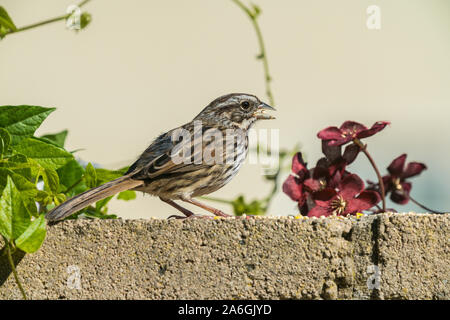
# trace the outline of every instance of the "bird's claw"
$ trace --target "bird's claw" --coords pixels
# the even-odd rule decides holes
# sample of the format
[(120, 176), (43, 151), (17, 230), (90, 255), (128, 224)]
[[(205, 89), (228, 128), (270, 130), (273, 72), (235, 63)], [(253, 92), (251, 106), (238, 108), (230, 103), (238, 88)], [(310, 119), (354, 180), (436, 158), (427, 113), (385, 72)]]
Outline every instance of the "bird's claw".
[(219, 217), (228, 218), (232, 217), (232, 215), (227, 214), (222, 211), (218, 210), (217, 210), (214, 212), (215, 216)]

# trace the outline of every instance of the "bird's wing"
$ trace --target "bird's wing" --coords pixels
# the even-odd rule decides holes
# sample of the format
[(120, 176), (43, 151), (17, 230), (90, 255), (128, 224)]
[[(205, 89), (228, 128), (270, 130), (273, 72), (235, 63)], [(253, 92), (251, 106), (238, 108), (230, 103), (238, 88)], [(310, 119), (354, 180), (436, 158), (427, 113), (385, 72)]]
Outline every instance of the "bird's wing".
[[(194, 132), (189, 139), (180, 139), (177, 141), (173, 141), (173, 130), (157, 138), (147, 149), (134, 164), (130, 167), (129, 172), (134, 172), (132, 179), (151, 180), (169, 176), (181, 175), (185, 173), (195, 171), (204, 168), (211, 167), (214, 163), (206, 163), (203, 158), (203, 140), (192, 138), (198, 136), (202, 137), (205, 131), (212, 127), (203, 126), (198, 128), (192, 128), (187, 132)], [(222, 148), (222, 153), (225, 154), (226, 148)]]

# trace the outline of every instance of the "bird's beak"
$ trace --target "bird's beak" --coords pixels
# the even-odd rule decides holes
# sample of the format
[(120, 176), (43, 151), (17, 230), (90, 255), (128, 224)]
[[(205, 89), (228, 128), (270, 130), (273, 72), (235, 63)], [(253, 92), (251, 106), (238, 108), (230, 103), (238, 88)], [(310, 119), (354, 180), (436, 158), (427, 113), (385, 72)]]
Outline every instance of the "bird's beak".
[(254, 114), (254, 116), (258, 119), (274, 119), (276, 118), (270, 115), (264, 113), (268, 110), (272, 111), (276, 111), (276, 109), (265, 103), (261, 103), (258, 107)]

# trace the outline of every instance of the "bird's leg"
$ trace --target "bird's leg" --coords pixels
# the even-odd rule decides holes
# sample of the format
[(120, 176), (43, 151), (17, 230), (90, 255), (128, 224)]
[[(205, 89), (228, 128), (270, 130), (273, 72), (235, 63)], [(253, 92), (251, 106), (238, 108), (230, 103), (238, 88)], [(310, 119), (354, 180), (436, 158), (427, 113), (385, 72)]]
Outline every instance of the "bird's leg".
[(185, 197), (187, 198), (182, 198), (180, 199), (184, 201), (190, 203), (206, 210), (212, 213), (217, 216), (226, 217), (230, 217), (232, 216), (225, 213), (220, 210), (214, 208), (199, 202), (199, 201), (189, 198)]
[[(178, 219), (197, 218), (204, 218), (203, 216), (199, 216), (194, 214), (194, 213), (187, 209), (179, 205), (172, 200), (160, 197), (160, 198), (162, 201), (167, 203), (183, 213), (186, 216), (181, 216), (173, 215), (169, 216), (168, 219), (173, 218)], [(207, 218), (209, 217), (204, 217)]]

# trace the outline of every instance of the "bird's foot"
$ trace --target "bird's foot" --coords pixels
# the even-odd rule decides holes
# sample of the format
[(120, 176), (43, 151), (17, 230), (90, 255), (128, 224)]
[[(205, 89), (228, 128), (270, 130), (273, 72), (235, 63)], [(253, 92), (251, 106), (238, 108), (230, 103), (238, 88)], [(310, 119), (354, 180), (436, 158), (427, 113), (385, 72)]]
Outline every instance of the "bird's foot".
[(213, 213), (215, 216), (227, 218), (232, 217), (232, 215), (227, 214), (220, 210), (216, 209), (213, 212)]

